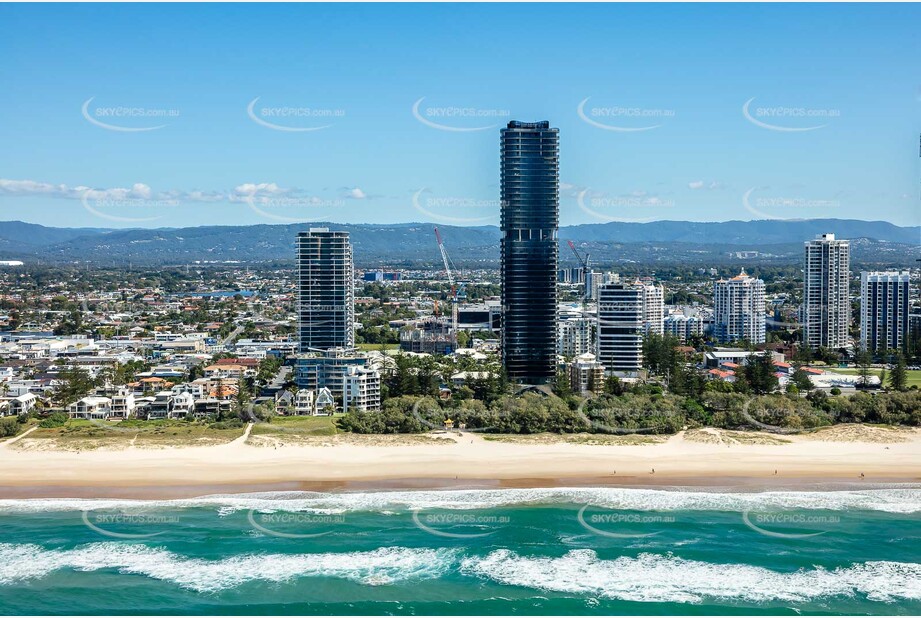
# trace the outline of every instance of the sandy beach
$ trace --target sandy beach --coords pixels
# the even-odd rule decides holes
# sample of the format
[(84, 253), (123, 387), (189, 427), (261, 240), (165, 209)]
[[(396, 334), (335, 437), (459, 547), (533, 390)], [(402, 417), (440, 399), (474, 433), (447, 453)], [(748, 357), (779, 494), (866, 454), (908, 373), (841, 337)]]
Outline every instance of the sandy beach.
[(429, 434), (422, 436), (332, 436), (305, 441), (251, 436), (248, 431), (228, 443), (212, 446), (106, 449), (75, 451), (49, 449), (27, 435), (0, 444), (0, 497), (51, 496), (182, 496), (265, 489), (313, 489), (460, 486), (647, 485), (717, 485), (738, 486), (841, 482), (921, 482), (921, 430), (838, 425), (815, 433), (790, 436), (702, 429), (666, 436), (486, 436), (468, 433)]

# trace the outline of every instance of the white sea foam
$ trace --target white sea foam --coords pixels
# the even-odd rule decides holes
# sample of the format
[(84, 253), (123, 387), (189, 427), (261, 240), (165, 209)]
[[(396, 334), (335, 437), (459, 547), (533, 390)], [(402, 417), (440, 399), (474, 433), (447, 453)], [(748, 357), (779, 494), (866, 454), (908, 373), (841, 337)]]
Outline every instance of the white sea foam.
[(906, 514), (921, 512), (921, 489), (917, 484), (895, 488), (836, 491), (787, 491), (733, 492), (674, 489), (590, 488), (545, 488), (523, 489), (392, 491), (347, 493), (279, 492), (207, 496), (198, 498), (165, 501), (65, 499), (0, 500), (0, 513), (10, 513), (139, 508), (143, 509), (213, 507), (223, 516), (240, 510), (277, 511), (302, 511), (329, 514), (348, 512), (372, 512), (387, 513), (401, 510), (448, 509), (479, 509), (544, 504), (589, 504), (610, 509), (667, 511), (680, 510), (703, 510), (736, 512), (761, 508), (850, 510), (864, 510)]
[(497, 550), (484, 557), (467, 557), (461, 563), (461, 572), (503, 584), (527, 587), (547, 591), (589, 595), (628, 601), (698, 603), (706, 599), (721, 599), (764, 603), (772, 601), (801, 602), (830, 597), (862, 595), (873, 601), (921, 600), (921, 564), (880, 561), (862, 563), (832, 570), (814, 568), (785, 573), (743, 564), (717, 564), (683, 559), (669, 555), (642, 554), (635, 558), (622, 557), (612, 560), (600, 560), (592, 550), (574, 550), (561, 557), (524, 557), (508, 550)]
[(331, 577), (347, 579), (370, 585), (386, 584), (409, 579), (437, 578), (456, 564), (456, 554), (453, 550), (439, 549), (382, 548), (364, 552), (304, 554), (251, 554), (214, 560), (188, 558), (166, 550), (138, 544), (94, 543), (70, 549), (47, 549), (31, 544), (0, 544), (0, 585), (39, 578), (57, 570), (94, 571), (106, 569), (168, 581), (199, 592), (211, 592), (234, 587), (252, 581), (281, 582), (301, 577)]

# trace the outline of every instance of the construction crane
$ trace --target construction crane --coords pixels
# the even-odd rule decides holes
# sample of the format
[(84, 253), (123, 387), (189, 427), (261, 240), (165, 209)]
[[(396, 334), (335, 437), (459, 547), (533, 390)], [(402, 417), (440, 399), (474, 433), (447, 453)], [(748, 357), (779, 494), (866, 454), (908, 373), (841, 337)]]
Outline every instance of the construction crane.
[(581, 265), (583, 272), (583, 278), (585, 286), (586, 296), (587, 297), (590, 290), (590, 283), (589, 279), (591, 274), (590, 266), (590, 254), (586, 253), (584, 259), (577, 249), (573, 241), (569, 239), (568, 245)]
[(451, 287), (452, 320), (451, 324), (453, 329), (457, 332), (458, 314), (458, 309), (457, 305), (458, 297), (458, 291), (456, 286), (452, 269), (452, 264), (445, 247), (437, 225), (434, 229), (437, 243), (439, 248), (445, 269), (446, 275)]

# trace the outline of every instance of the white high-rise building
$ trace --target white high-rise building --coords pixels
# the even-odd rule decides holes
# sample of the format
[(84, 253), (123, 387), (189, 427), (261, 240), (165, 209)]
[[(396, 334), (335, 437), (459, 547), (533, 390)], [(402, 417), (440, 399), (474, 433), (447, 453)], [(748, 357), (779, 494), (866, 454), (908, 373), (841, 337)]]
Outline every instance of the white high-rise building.
[(766, 338), (765, 291), (764, 281), (747, 275), (743, 269), (740, 274), (729, 279), (721, 279), (714, 283), (714, 308), (713, 329), (715, 338), (722, 343), (728, 343), (743, 339), (755, 344), (764, 343)]
[(664, 286), (649, 283), (643, 285), (644, 334), (655, 334), (662, 335), (664, 332), (664, 320), (665, 316), (664, 303)]
[(873, 352), (885, 352), (889, 350), (905, 350), (908, 344), (909, 322), (909, 295), (910, 275), (908, 271), (902, 272), (861, 272), (861, 348)]
[(586, 274), (585, 283), (585, 296), (586, 300), (591, 300), (598, 301), (598, 290), (603, 283), (604, 273), (600, 272), (590, 271)]
[(662, 334), (664, 318), (664, 291), (661, 285), (645, 284), (637, 281), (633, 283), (606, 284), (599, 287), (598, 305), (597, 346), (596, 360), (601, 363), (609, 373), (634, 373), (642, 369), (643, 359), (642, 351), (644, 336), (651, 333)]
[(849, 279), (849, 241), (836, 239), (834, 234), (823, 234), (805, 243), (804, 264), (804, 289), (802, 311), (803, 343), (813, 349), (824, 347), (834, 349), (845, 347), (849, 344), (848, 329), (850, 318)]

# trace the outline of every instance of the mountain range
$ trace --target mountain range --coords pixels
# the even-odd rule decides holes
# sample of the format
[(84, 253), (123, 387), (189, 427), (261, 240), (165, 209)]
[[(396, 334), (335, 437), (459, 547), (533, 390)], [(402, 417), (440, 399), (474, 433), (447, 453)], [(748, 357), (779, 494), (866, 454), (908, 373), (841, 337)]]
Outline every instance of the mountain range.
[[(436, 246), (433, 223), (367, 224), (312, 223), (283, 225), (214, 226), (144, 229), (57, 228), (14, 221), (0, 222), (0, 260), (17, 259), (33, 263), (87, 262), (120, 265), (149, 265), (231, 261), (254, 262), (291, 261), (297, 233), (315, 226), (350, 231), (357, 266), (440, 264), (440, 256)], [(590, 253), (596, 264), (609, 260), (675, 262), (731, 259), (737, 252), (756, 252), (762, 260), (801, 258), (802, 242), (822, 233), (834, 233), (840, 238), (852, 239), (857, 257), (906, 259), (913, 263), (921, 243), (921, 227), (901, 227), (887, 222), (832, 219), (707, 222), (660, 221), (644, 223), (613, 222), (560, 227), (561, 262), (577, 262), (564, 242), (572, 240), (583, 253)], [(494, 226), (464, 227), (437, 225), (453, 261), (458, 265), (497, 264), (500, 230)]]

